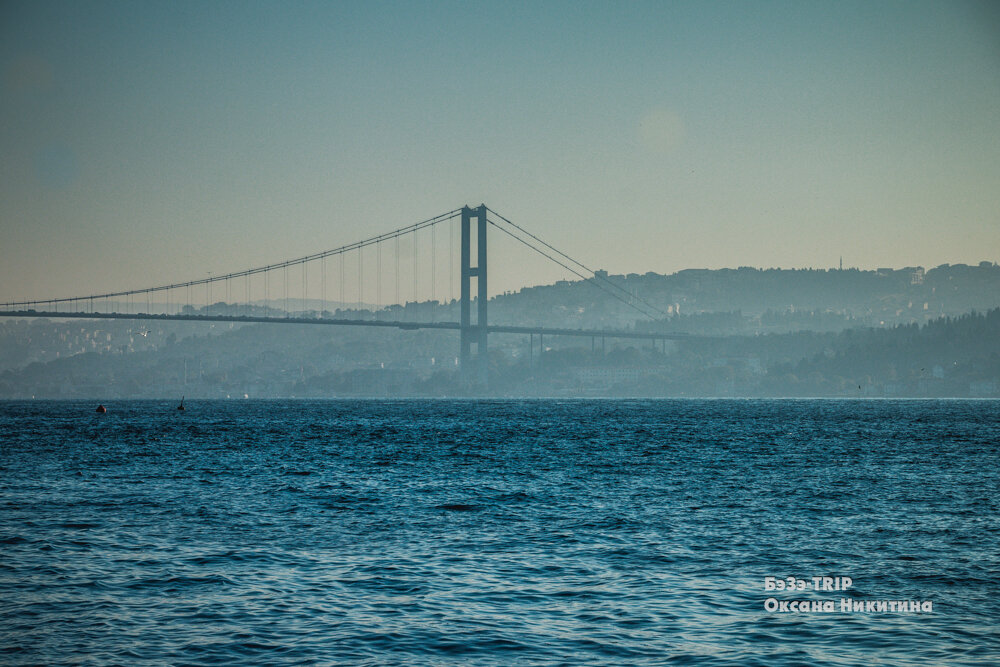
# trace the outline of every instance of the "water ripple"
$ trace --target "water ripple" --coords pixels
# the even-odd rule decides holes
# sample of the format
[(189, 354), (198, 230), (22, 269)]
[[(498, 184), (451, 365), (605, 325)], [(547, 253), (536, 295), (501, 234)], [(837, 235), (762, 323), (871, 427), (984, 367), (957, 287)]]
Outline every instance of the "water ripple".
[[(332, 401), (281, 403), (219, 401), (194, 404), (182, 415), (157, 402), (131, 402), (100, 418), (83, 402), (0, 403), (0, 600), (0, 661), (11, 664), (94, 664), (607, 665), (987, 664), (1000, 663), (1000, 566), (999, 404), (986, 401)], [(763, 604), (771, 596), (781, 600), (933, 600), (933, 613), (768, 613)], [(764, 576), (853, 576), (849, 591), (764, 592)]]

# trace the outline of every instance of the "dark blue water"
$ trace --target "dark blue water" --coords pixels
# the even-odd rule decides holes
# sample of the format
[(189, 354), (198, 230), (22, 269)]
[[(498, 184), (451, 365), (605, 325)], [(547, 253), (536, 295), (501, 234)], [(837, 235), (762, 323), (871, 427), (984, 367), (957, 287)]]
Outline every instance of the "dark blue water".
[[(540, 401), (191, 402), (182, 414), (169, 402), (114, 403), (104, 416), (80, 401), (0, 403), (0, 664), (698, 664), (790, 665), (799, 664), (983, 665), (1000, 663), (1000, 403), (966, 401)], [(855, 582), (849, 591), (765, 592), (765, 577), (848, 576)], [(930, 601), (931, 612), (839, 611), (842, 601)], [(767, 599), (834, 601), (838, 611), (768, 612)]]

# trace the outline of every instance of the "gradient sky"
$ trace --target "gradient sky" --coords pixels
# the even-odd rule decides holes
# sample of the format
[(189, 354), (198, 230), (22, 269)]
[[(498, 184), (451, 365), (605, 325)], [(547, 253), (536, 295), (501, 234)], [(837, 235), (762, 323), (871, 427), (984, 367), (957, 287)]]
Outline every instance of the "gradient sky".
[[(617, 272), (670, 272), (692, 267), (834, 267), (924, 266), (1000, 259), (1000, 5), (990, 2), (203, 2), (7, 2), (0, 3), (0, 300), (45, 298), (161, 284), (243, 269), (349, 243), (468, 204), (485, 203), (589, 265)], [(496, 245), (491, 255), (492, 292), (556, 278), (521, 250)]]

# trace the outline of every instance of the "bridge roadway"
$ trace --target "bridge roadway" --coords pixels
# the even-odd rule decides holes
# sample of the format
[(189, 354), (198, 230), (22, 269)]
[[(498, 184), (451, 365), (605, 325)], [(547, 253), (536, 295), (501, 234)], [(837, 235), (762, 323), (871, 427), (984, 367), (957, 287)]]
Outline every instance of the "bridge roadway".
[[(429, 329), (460, 330), (462, 326), (457, 322), (415, 322), (328, 318), (240, 316), (226, 315), (165, 314), (144, 314), (38, 311), (32, 310), (10, 311), (0, 310), (0, 316), (32, 318), (37, 317), (72, 319), (102, 319), (250, 323), (309, 324), (386, 327), (407, 330)], [(673, 340), (692, 340), (700, 337), (682, 333), (667, 333), (559, 328), (532, 326), (487, 325), (487, 333), (531, 334), (601, 338), (639, 339), (656, 341)]]

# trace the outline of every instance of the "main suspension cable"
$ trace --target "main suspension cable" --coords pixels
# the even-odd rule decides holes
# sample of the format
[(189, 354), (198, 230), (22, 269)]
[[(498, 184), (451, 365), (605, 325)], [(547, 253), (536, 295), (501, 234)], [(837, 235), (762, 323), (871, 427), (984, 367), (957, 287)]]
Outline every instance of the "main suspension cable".
[(333, 249), (276, 263), (217, 276), (141, 289), (127, 290), (92, 295), (40, 300), (5, 302), (3, 307), (24, 306), (32, 306), (40, 304), (54, 304), (75, 301), (101, 299), (164, 291), (201, 285), (206, 285), (207, 290), (210, 283), (263, 273), (267, 276), (270, 271), (308, 262), (339, 254), (343, 260), (343, 254), (386, 240), (402, 236), (456, 217), (461, 214), (461, 209), (456, 209), (407, 226), (360, 241)]
[(499, 230), (510, 236), (521, 243), (584, 280), (590, 283), (610, 296), (632, 308), (646, 317), (653, 319), (655, 318), (635, 304), (618, 294), (607, 289), (598, 281), (594, 277), (583, 274), (562, 262), (546, 252), (491, 220), (487, 219), (487, 222)]
[(641, 301), (650, 308), (665, 316), (669, 315), (669, 313), (659, 308), (637, 295), (633, 294), (629, 291), (608, 278), (599, 274), (582, 263), (556, 248), (487, 206), (487, 210), (502, 220), (569, 261), (578, 266), (588, 273), (592, 275), (595, 280), (603, 281), (612, 287), (626, 294), (631, 298)]

